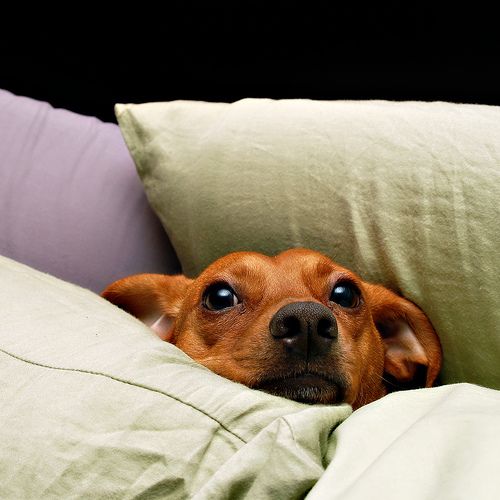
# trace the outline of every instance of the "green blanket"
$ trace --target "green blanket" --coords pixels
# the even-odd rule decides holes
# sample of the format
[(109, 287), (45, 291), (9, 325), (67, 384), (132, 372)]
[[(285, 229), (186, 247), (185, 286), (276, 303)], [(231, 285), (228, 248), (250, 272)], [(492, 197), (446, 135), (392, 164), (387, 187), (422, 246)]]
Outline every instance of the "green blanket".
[(0, 443), (0, 499), (61, 498), (229, 498), (365, 498), (493, 498), (493, 493), (500, 491), (500, 456), (500, 392), (471, 385), (460, 385), (395, 394), (352, 413), (348, 406), (308, 406), (264, 394), (221, 378), (192, 361), (176, 348), (159, 340), (148, 328), (92, 293), (43, 274), (4, 258), (0, 258)]

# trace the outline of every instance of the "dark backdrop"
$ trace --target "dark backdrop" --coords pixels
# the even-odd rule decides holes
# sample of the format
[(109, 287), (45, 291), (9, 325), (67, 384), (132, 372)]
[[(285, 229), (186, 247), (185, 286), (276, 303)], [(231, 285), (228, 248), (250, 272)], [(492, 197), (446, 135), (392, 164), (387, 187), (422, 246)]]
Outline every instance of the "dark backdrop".
[(171, 2), (163, 13), (135, 4), (122, 8), (119, 16), (105, 20), (95, 11), (76, 10), (61, 21), (32, 22), (29, 26), (20, 17), (3, 18), (4, 27), (0, 35), (0, 87), (16, 93), (48, 101), (53, 105), (114, 122), (113, 107), (114, 102), (138, 102), (180, 99), (193, 99), (230, 102), (245, 97), (338, 99), (440, 100), (500, 105), (499, 32), (496, 13), (469, 4), (439, 11), (435, 7), (409, 6), (402, 2), (389, 2), (369, 7), (356, 3), (340, 6), (335, 2), (309, 2), (307, 9), (292, 2), (269, 2), (274, 8), (243, 8), (241, 2), (232, 2), (238, 7), (202, 2)]

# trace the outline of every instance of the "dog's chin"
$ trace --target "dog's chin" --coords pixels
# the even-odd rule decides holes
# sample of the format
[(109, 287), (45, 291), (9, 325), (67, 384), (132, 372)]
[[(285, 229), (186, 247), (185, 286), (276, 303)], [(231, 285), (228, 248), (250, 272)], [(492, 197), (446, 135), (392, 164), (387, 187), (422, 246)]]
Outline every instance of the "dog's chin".
[(265, 379), (252, 387), (274, 395), (282, 397), (306, 404), (338, 404), (343, 402), (345, 397), (347, 387), (345, 381), (340, 377), (333, 378), (315, 374), (307, 373), (297, 375), (283, 376)]

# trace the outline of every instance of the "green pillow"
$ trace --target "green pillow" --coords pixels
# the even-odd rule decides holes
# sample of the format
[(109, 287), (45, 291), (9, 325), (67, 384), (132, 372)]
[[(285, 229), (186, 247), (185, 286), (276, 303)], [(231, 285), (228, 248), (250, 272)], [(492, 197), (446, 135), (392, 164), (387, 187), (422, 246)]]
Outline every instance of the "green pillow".
[(444, 351), (443, 382), (467, 381), (500, 389), (500, 282), (496, 274), (500, 261), (500, 107), (435, 103), (366, 101), (362, 102), (325, 102), (302, 100), (270, 100), (246, 99), (232, 104), (183, 101), (116, 106), (119, 124), (138, 169), (150, 201), (162, 221), (186, 273), (191, 276), (222, 255), (235, 250), (254, 250), (272, 255), (288, 247), (305, 246), (323, 252), (368, 280), (384, 283), (420, 305), (429, 316), (441, 338)]
[[(0, 257), (0, 498), (190, 498), (208, 486), (217, 487), (218, 481), (227, 480), (228, 469), (245, 477), (243, 483), (233, 480), (234, 498), (240, 498), (248, 490), (259, 492), (282, 490), (286, 499), (301, 496), (314, 485), (327, 466), (324, 457), (335, 444), (329, 437), (338, 423), (350, 414), (350, 406), (311, 407), (255, 391), (217, 376), (193, 361), (172, 345), (164, 342), (140, 322), (93, 293)], [(269, 467), (276, 475), (266, 473)]]

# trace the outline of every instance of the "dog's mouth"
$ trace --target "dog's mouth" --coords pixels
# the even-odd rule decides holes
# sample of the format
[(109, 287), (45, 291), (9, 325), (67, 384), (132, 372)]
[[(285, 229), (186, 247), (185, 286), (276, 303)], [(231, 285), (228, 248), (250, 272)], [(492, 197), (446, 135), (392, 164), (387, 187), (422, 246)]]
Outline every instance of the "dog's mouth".
[(252, 387), (271, 394), (307, 404), (338, 404), (344, 401), (347, 389), (347, 384), (344, 378), (340, 376), (334, 377), (308, 371), (296, 374), (285, 374), (275, 377), (264, 379)]

